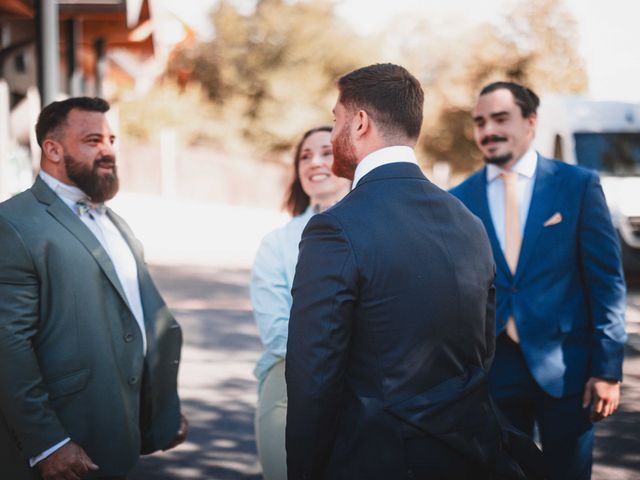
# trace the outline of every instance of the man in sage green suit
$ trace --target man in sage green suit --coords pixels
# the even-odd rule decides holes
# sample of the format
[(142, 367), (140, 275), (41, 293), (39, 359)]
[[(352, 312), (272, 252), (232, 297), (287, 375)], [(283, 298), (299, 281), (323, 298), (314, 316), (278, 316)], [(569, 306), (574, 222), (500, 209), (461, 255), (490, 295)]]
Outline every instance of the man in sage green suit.
[(41, 171), (32, 188), (0, 204), (0, 478), (9, 480), (98, 478), (123, 479), (132, 470), (140, 454), (171, 448), (186, 439), (187, 421), (181, 414), (177, 388), (177, 375), (182, 339), (181, 331), (150, 278), (141, 247), (125, 222), (102, 203), (117, 193), (118, 183), (112, 133), (104, 115), (110, 106), (102, 99), (82, 97), (49, 104), (41, 113), (35, 130), (42, 150)]

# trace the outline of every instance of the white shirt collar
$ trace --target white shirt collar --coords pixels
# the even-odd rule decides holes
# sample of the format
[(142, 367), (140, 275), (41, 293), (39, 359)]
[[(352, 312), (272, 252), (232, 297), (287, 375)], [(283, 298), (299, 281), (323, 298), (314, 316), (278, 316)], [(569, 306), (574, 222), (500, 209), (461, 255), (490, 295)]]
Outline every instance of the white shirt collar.
[(41, 170), (39, 173), (39, 177), (69, 206), (73, 209), (75, 204), (79, 201), (87, 199), (87, 195), (82, 190), (75, 186), (65, 184), (45, 172)]
[[(511, 170), (516, 172), (520, 175), (524, 176), (530, 179), (534, 177), (537, 164), (537, 153), (532, 146), (526, 152), (513, 166)], [(493, 164), (487, 164), (487, 182), (490, 183), (502, 173), (505, 169)]]
[(359, 181), (368, 173), (380, 166), (393, 163), (405, 162), (418, 164), (414, 151), (411, 147), (405, 146), (390, 146), (374, 151), (363, 158), (359, 163), (356, 168), (352, 185), (352, 190), (356, 187)]

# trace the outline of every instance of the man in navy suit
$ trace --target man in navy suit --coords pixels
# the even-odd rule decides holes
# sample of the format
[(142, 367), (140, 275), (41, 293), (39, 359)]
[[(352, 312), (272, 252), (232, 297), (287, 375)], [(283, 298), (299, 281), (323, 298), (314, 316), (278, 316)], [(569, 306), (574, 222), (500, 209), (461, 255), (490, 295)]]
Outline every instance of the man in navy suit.
[(542, 157), (532, 148), (539, 98), (529, 89), (511, 82), (495, 82), (480, 91), (473, 113), (475, 139), (487, 165), (451, 191), (485, 223), (497, 266), (496, 356), (490, 373), (490, 387), (493, 398), (510, 421), (524, 432), (532, 435), (537, 424), (543, 451), (544, 463), (552, 479), (589, 479), (591, 474), (593, 435), (593, 423), (612, 414), (618, 406), (625, 337), (624, 325), (625, 289), (618, 242), (597, 174), (591, 171)]
[(352, 192), (332, 208), (313, 217), (304, 230), (294, 282), (286, 361), (288, 404), (286, 436), (288, 479), (479, 479), (488, 478), (492, 471), (509, 471), (521, 479), (521, 469), (498, 454), (504, 451), (497, 419), (489, 399), (486, 374), (494, 352), (494, 262), (484, 226), (460, 202), (428, 181), (420, 170), (413, 150), (422, 124), (423, 92), (418, 81), (400, 65), (378, 64), (356, 70), (338, 79), (339, 97), (334, 109), (335, 125), (332, 135), (335, 174), (354, 180)]

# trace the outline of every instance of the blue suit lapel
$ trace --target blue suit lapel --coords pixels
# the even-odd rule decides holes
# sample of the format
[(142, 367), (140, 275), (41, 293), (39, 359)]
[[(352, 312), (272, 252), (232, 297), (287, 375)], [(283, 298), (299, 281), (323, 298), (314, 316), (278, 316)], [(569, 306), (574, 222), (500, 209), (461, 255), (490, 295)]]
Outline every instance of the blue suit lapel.
[(494, 258), (497, 267), (506, 275), (510, 277), (512, 274), (508, 266), (498, 239), (490, 212), (487, 194), (486, 166), (478, 174), (476, 178), (476, 185), (469, 190), (471, 194), (468, 204), (467, 204), (475, 215), (479, 217), (485, 226), (494, 254)]
[(516, 272), (516, 278), (520, 275), (532, 255), (534, 249), (539, 235), (544, 227), (544, 222), (553, 214), (553, 207), (557, 194), (559, 190), (558, 185), (559, 179), (557, 175), (554, 175), (556, 168), (554, 163), (538, 155), (538, 163), (536, 169), (536, 177), (531, 200), (524, 231), (523, 239)]

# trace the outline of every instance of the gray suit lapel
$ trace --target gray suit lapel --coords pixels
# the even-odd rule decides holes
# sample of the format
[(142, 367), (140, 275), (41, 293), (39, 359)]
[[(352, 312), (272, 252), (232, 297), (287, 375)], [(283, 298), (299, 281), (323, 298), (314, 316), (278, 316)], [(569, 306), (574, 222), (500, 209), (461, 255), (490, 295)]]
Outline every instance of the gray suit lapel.
[(125, 294), (112, 262), (110, 258), (98, 240), (90, 230), (84, 224), (45, 183), (38, 177), (34, 185), (31, 190), (38, 200), (42, 203), (48, 205), (47, 212), (72, 234), (76, 237), (79, 241), (95, 259), (101, 269), (127, 306), (130, 308)]
[(148, 320), (149, 308), (148, 289), (150, 281), (150, 276), (143, 257), (143, 251), (139, 243), (126, 223), (116, 214), (111, 209), (107, 209), (107, 214), (121, 234), (132, 252), (136, 263), (138, 282), (142, 305), (147, 342), (147, 353), (151, 352), (155, 350), (155, 335), (153, 331), (153, 322)]

